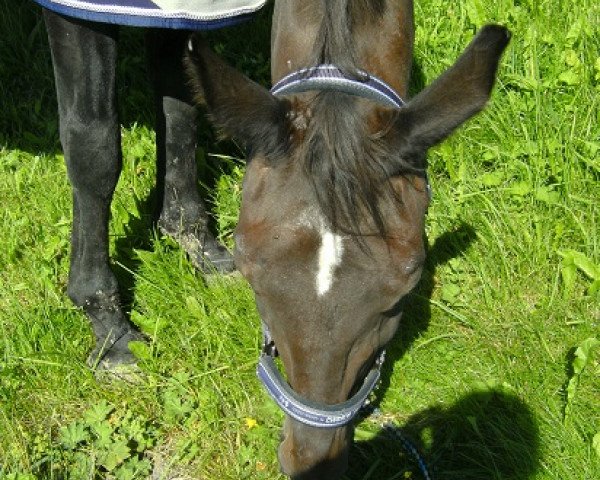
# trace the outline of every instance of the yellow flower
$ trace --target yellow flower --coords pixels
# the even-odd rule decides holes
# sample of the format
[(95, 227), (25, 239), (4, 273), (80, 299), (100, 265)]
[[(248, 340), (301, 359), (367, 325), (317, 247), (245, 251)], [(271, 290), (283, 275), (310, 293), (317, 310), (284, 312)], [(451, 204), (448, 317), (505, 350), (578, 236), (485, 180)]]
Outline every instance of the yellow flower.
[(246, 417), (245, 419), (245, 423), (248, 429), (251, 429), (257, 426), (258, 424), (257, 420), (253, 418), (249, 417)]

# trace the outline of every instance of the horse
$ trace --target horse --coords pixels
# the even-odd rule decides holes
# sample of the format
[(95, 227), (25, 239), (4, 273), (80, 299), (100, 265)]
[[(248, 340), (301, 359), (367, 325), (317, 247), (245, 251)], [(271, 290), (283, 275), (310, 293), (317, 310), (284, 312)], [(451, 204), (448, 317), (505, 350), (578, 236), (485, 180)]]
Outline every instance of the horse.
[[(248, 153), (239, 221), (235, 231), (235, 263), (252, 287), (266, 337), (257, 372), (267, 390), (286, 414), (278, 454), (281, 470), (295, 480), (338, 479), (347, 468), (349, 448), (353, 438), (353, 418), (375, 384), (385, 348), (399, 327), (403, 299), (419, 281), (425, 257), (424, 223), (430, 199), (426, 153), (484, 107), (490, 96), (501, 55), (511, 35), (503, 26), (489, 25), (482, 28), (454, 64), (414, 98), (407, 100), (415, 29), (412, 0), (276, 0), (272, 26), (271, 59), (272, 91), (265, 89), (226, 64), (196, 35), (190, 39), (186, 61), (199, 104), (205, 105), (215, 126), (244, 145)], [(279, 354), (288, 379), (284, 381), (272, 358)]]
[[(204, 273), (228, 273), (234, 270), (233, 255), (211, 234), (206, 208), (197, 188), (196, 144), (197, 140), (197, 109), (190, 95), (183, 65), (183, 57), (190, 28), (219, 28), (245, 19), (264, 4), (266, 0), (256, 0), (221, 2), (221, 7), (235, 5), (243, 7), (240, 17), (225, 17), (214, 11), (214, 21), (196, 22), (186, 18), (161, 18), (163, 11), (153, 2), (95, 2), (51, 0), (36, 0), (42, 7), (53, 63), (59, 115), (60, 137), (73, 194), (73, 220), (67, 294), (76, 306), (81, 307), (90, 321), (96, 343), (86, 362), (97, 371), (125, 372), (135, 365), (136, 359), (128, 347), (129, 341), (145, 339), (127, 317), (120, 298), (118, 282), (109, 265), (108, 223), (111, 202), (122, 165), (116, 77), (117, 51), (119, 40), (119, 24), (158, 27), (146, 29), (146, 38), (149, 75), (154, 89), (156, 114), (157, 178), (155, 223), (161, 232), (178, 240), (195, 266)], [(151, 16), (128, 16), (128, 6), (144, 13), (147, 9)], [(185, 4), (180, 2), (174, 7), (179, 13)], [(163, 22), (171, 28), (159, 28)]]

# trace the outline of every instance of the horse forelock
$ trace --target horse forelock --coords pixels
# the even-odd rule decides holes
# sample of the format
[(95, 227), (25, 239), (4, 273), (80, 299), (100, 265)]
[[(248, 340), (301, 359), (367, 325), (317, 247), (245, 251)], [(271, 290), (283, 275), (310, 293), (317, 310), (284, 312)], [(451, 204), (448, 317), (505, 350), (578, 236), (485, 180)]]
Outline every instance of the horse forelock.
[(333, 232), (348, 234), (359, 237), (369, 235), (385, 236), (387, 231), (385, 219), (381, 209), (381, 201), (386, 198), (398, 201), (391, 187), (390, 176), (403, 171), (402, 158), (396, 158), (382, 135), (374, 135), (369, 132), (364, 113), (360, 111), (356, 98), (344, 93), (327, 91), (318, 94), (315, 98), (312, 108), (313, 113), (310, 125), (304, 138), (302, 157), (305, 163), (305, 170), (314, 190), (321, 211)]
[[(315, 96), (311, 109), (311, 123), (305, 135), (303, 156), (307, 174), (313, 186), (321, 210), (334, 232), (347, 233), (359, 239), (366, 235), (386, 236), (386, 223), (380, 207), (383, 196), (399, 202), (389, 183), (390, 175), (416, 171), (414, 167), (393, 153), (384, 140), (384, 132), (370, 132), (364, 110), (359, 109), (358, 98), (340, 92), (324, 91)], [(315, 64), (334, 64), (350, 73), (358, 71), (360, 67), (356, 61), (354, 47), (356, 41), (352, 34), (354, 22), (373, 22), (385, 12), (387, 0), (321, 0), (322, 21), (313, 56)]]

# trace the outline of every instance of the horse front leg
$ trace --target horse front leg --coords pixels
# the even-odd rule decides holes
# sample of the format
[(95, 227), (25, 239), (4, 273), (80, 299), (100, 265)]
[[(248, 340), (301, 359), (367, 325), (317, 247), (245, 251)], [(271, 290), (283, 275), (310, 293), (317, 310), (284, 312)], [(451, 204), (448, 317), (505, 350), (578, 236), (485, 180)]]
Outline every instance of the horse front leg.
[(117, 364), (134, 363), (135, 358), (128, 348), (128, 341), (142, 338), (124, 315), (120, 300), (117, 281), (109, 266), (108, 229), (110, 205), (121, 168), (120, 130), (116, 102), (115, 74), (118, 29), (114, 26), (92, 23), (60, 16), (46, 10), (44, 14), (53, 61), (59, 112), (60, 136), (73, 193), (73, 216), (71, 260), (67, 293), (74, 303), (85, 311), (91, 323), (96, 343), (87, 363), (98, 368), (109, 368)]
[(198, 192), (196, 156), (197, 138), (197, 111), (192, 102), (183, 66), (183, 59), (188, 37), (188, 32), (161, 30), (152, 30), (148, 32), (147, 42), (150, 71), (155, 93), (156, 112), (158, 217), (157, 225), (162, 232), (176, 239), (188, 254), (193, 264), (200, 270), (207, 273), (214, 272), (227, 273), (234, 270), (233, 256), (217, 241), (209, 229), (209, 220), (207, 210)]

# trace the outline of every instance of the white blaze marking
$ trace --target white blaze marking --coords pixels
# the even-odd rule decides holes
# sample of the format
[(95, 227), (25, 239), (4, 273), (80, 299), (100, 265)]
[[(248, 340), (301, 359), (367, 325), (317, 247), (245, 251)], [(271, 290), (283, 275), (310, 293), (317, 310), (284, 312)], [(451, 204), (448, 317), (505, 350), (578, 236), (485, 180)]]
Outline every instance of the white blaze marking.
[(335, 268), (340, 265), (343, 251), (342, 237), (326, 230), (322, 230), (322, 236), (321, 245), (319, 251), (318, 271), (316, 281), (318, 295), (321, 296), (328, 292), (331, 287), (333, 280), (333, 276)]

